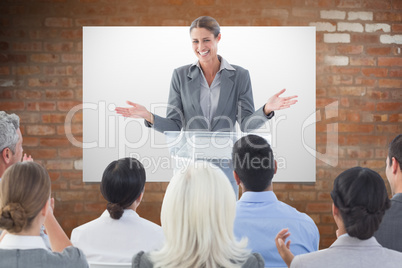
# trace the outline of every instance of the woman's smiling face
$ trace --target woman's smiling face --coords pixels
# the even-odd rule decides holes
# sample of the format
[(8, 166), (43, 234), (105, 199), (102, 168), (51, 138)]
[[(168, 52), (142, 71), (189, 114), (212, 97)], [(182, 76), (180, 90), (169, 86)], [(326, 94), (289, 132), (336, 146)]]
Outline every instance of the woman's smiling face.
[(204, 28), (193, 28), (190, 33), (191, 37), (193, 50), (200, 62), (206, 62), (217, 59), (217, 55), (218, 45), (221, 37), (221, 33), (215, 38), (214, 34), (208, 30)]

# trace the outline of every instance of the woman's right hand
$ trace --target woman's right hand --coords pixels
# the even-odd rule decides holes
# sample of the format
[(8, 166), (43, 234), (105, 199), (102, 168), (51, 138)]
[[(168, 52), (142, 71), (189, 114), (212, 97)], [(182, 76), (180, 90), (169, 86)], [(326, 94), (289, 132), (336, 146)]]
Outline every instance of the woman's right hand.
[(287, 228), (283, 229), (276, 235), (275, 240), (276, 246), (279, 253), (282, 258), (288, 267), (290, 267), (290, 265), (294, 257), (294, 256), (290, 250), (290, 245), (291, 241), (289, 240), (285, 243), (286, 240), (290, 235)]
[(132, 107), (116, 107), (115, 111), (125, 117), (136, 118), (142, 118), (153, 124), (153, 114), (148, 111), (144, 106), (129, 101), (125, 102)]

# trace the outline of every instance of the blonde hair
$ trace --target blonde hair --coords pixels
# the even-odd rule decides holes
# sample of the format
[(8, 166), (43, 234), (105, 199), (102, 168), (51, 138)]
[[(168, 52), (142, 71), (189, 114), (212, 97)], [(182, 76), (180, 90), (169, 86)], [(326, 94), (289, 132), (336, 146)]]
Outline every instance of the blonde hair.
[(11, 233), (18, 233), (25, 229), (30, 228), (32, 222), (49, 199), (51, 190), (51, 184), (49, 176), (46, 170), (41, 166), (34, 162), (18, 162), (9, 167), (4, 173), (0, 183), (0, 228), (5, 229)]
[(212, 163), (200, 162), (193, 163), (182, 173), (176, 174), (170, 181), (162, 204), (161, 221), (165, 236), (165, 244), (160, 251), (152, 252), (150, 256), (156, 268), (161, 267), (167, 268), (172, 267), (203, 267), (207, 268), (224, 267), (241, 267), (251, 253), (246, 248), (247, 240), (236, 241), (233, 231), (233, 225), (235, 216), (236, 198), (228, 179), (218, 167), (212, 167)]

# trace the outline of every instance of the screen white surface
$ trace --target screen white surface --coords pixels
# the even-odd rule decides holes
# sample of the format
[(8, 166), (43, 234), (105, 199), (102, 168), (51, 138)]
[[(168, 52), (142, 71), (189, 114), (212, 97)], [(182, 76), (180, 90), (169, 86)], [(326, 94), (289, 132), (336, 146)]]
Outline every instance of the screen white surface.
[[(116, 106), (127, 106), (126, 100), (141, 104), (154, 113), (165, 116), (171, 76), (175, 68), (195, 62), (197, 59), (192, 50), (188, 27), (83, 27), (83, 181), (88, 182), (99, 182), (106, 167), (111, 161), (128, 156), (136, 157), (144, 164), (147, 174), (147, 181), (169, 181), (173, 173), (172, 160), (166, 147), (164, 135), (145, 126), (142, 119), (127, 119), (116, 114), (114, 110)], [(276, 111), (276, 115), (257, 131), (270, 132), (272, 139), (272, 145), (278, 165), (278, 171), (274, 178), (274, 182), (314, 182), (316, 174), (315, 163), (315, 122), (307, 123), (315, 111), (315, 27), (221, 27), (222, 38), (218, 47), (218, 53), (232, 64), (239, 65), (249, 70), (253, 89), (254, 103), (256, 109), (264, 105), (268, 98), (282, 89), (287, 89), (283, 96), (298, 95), (298, 103), (288, 109)]]

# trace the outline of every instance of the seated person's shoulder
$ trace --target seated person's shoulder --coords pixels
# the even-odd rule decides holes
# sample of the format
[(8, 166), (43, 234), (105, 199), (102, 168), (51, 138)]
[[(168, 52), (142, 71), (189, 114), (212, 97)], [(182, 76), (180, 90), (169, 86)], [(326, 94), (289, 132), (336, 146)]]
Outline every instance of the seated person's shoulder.
[(87, 268), (88, 264), (85, 256), (83, 252), (79, 249), (75, 247), (71, 246), (70, 246), (66, 248), (60, 253), (56, 252), (51, 252), (52, 257), (51, 255), (50, 259), (55, 262), (60, 262), (60, 267), (66, 267)]
[(257, 268), (261, 267), (262, 268), (265, 266), (265, 262), (262, 256), (258, 253), (252, 253), (249, 258), (248, 258), (246, 262), (242, 267), (245, 268)]
[(150, 259), (149, 256), (149, 254), (144, 252), (145, 251), (140, 251), (140, 252), (136, 254), (133, 258), (132, 264), (133, 264), (132, 268), (153, 268), (153, 264)]

